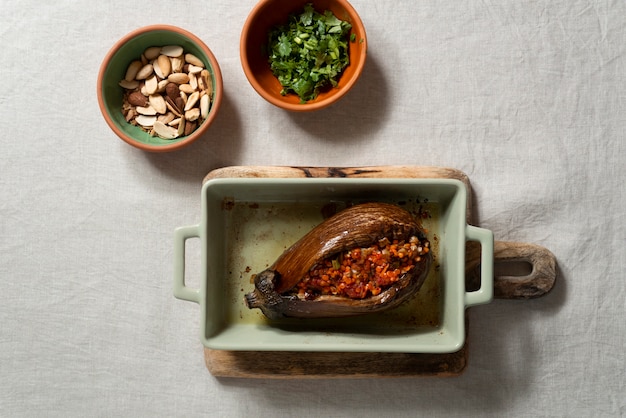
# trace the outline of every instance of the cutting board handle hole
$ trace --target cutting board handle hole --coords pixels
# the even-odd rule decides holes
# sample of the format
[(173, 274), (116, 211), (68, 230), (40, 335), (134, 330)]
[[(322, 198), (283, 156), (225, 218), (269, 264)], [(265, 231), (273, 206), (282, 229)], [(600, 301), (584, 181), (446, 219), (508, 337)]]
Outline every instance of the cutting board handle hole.
[[(533, 265), (531, 262), (524, 260), (503, 260), (494, 262), (494, 277), (496, 281), (493, 286), (498, 287), (498, 283), (507, 283), (511, 281), (505, 279), (525, 278), (529, 276), (533, 273)], [(466, 291), (468, 292), (477, 291), (480, 287), (480, 264), (474, 266), (474, 268), (467, 271), (466, 286)]]
[(523, 260), (517, 260), (513, 261), (503, 261), (494, 263), (494, 277), (502, 277), (506, 276), (513, 277), (523, 277), (527, 276), (531, 274), (533, 270), (533, 265), (529, 261)]

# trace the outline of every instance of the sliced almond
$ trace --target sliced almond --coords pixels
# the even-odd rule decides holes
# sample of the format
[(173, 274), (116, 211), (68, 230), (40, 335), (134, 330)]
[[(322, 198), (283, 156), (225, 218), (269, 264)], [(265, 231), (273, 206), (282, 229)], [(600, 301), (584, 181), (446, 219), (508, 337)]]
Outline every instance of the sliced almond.
[(189, 77), (187, 74), (183, 73), (173, 73), (168, 76), (168, 80), (172, 82), (181, 85), (179, 84), (184, 84), (189, 83)]
[(141, 115), (152, 116), (157, 114), (157, 112), (155, 108), (150, 105), (146, 106), (138, 106), (135, 108), (137, 112)]
[(189, 94), (193, 93), (196, 90), (190, 85), (192, 84), (182, 84), (179, 86), (179, 91), (183, 91), (184, 93)]
[(165, 114), (167, 112), (167, 108), (165, 100), (161, 95), (157, 94), (154, 94), (149, 96), (149, 102), (151, 107), (155, 109), (157, 113), (161, 114)]
[(171, 72), (174, 73), (178, 73), (182, 72), (185, 63), (182, 57), (173, 57), (175, 58), (171, 58), (171, 66), (172, 64)]
[(151, 95), (155, 94), (158, 88), (158, 82), (157, 77), (153, 75), (150, 78), (146, 79), (146, 92), (148, 96)]
[(153, 61), (153, 64), (152, 62), (154, 72), (159, 79), (165, 79), (166, 77), (167, 76), (163, 76), (163, 74), (159, 65), (158, 61)]
[(135, 79), (140, 80), (144, 80), (151, 76), (153, 73), (153, 65), (149, 63), (140, 68), (136, 74)]
[(159, 121), (155, 121), (153, 126), (154, 130), (159, 137), (166, 139), (173, 139), (178, 137), (178, 130), (163, 123)]
[(205, 94), (200, 98), (200, 114), (203, 119), (206, 119), (208, 116), (210, 108), (210, 99), (209, 95)]
[(187, 101), (185, 105), (184, 110), (187, 111), (193, 108), (196, 104), (198, 102), (200, 93), (197, 90), (190, 95), (188, 96)]
[(166, 86), (170, 83), (169, 80), (165, 79), (164, 80), (160, 80), (158, 83), (157, 90), (158, 93), (164, 93), (166, 89)]
[(125, 80), (120, 81), (119, 84), (122, 88), (129, 90), (134, 90), (138, 88), (139, 86), (139, 82), (136, 80), (128, 81), (124, 79)]
[(150, 102), (150, 106), (156, 110), (156, 112), (162, 115), (163, 115), (168, 112), (167, 111), (167, 106), (165, 103), (165, 99), (159, 94), (153, 94), (148, 97), (148, 101)]
[(195, 74), (190, 72), (189, 75), (189, 83), (194, 90), (197, 90), (198, 88), (198, 82), (197, 78)]
[(153, 46), (155, 47), (150, 47), (145, 50), (143, 55), (150, 61), (156, 59), (159, 55), (162, 48), (163, 47)]
[(169, 57), (180, 57), (182, 56), (184, 51), (182, 46), (174, 45), (169, 45), (161, 48), (161, 54), (165, 55)]
[(184, 135), (186, 122), (185, 118), (181, 118), (178, 124), (177, 130), (178, 136), (180, 136)]
[(135, 119), (136, 122), (140, 125), (146, 127), (152, 127), (157, 120), (157, 116), (138, 115)]
[(124, 79), (125, 81), (130, 82), (135, 79), (136, 76), (139, 71), (142, 67), (143, 65), (141, 61), (137, 60), (136, 60), (132, 62), (131, 62), (126, 71)]
[(157, 117), (157, 120), (161, 122), (166, 124), (170, 124), (175, 118), (175, 115), (171, 112), (166, 112), (166, 113), (161, 115)]
[(169, 57), (165, 55), (159, 55), (157, 61), (161, 70), (163, 74), (162, 78), (166, 78), (171, 72), (171, 62), (170, 57)]
[(167, 123), (170, 126), (178, 126), (183, 119), (184, 121), (184, 118), (182, 117), (178, 117)]
[(125, 115), (125, 119), (128, 123), (129, 122), (138, 115), (134, 109), (129, 109), (127, 113)]
[(188, 54), (185, 54), (185, 58), (186, 62), (195, 66), (204, 68), (205, 66), (203, 62), (199, 58), (194, 55), (190, 53), (186, 53)]
[(188, 71), (189, 73), (198, 74), (204, 69), (203, 67), (190, 64), (188, 67)]
[(188, 121), (192, 122), (198, 119), (200, 115), (200, 109), (196, 108), (192, 108), (194, 109), (187, 110), (185, 113), (185, 119)]
[(208, 94), (212, 94), (213, 90), (212, 85), (212, 79), (211, 75), (209, 71), (205, 69), (200, 74), (201, 84), (202, 82), (203, 87), (200, 88), (204, 89)]

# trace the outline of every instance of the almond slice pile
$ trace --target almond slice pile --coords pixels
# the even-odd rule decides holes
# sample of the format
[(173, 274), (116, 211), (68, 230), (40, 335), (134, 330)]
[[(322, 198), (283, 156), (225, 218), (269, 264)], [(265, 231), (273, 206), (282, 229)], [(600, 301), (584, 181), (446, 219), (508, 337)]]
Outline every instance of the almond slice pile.
[(164, 139), (173, 139), (190, 134), (196, 130), (208, 116), (213, 99), (212, 78), (201, 59), (187, 52), (179, 45), (161, 46), (148, 47), (139, 59), (135, 60), (129, 64), (124, 78), (118, 83), (124, 90), (122, 112), (127, 122), (139, 127), (153, 136), (158, 136)]

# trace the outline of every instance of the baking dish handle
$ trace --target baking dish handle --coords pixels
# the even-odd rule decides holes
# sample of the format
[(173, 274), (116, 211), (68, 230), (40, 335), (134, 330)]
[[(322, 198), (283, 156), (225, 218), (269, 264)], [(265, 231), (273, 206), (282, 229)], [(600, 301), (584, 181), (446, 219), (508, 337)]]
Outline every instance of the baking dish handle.
[(466, 225), (466, 234), (467, 240), (479, 242), (481, 247), (481, 259), (480, 264), (481, 278), (480, 289), (465, 293), (465, 306), (468, 307), (488, 303), (493, 299), (493, 280), (494, 258), (494, 237), (492, 231), (474, 226)]
[(176, 298), (196, 303), (200, 303), (200, 291), (197, 289), (192, 289), (186, 286), (185, 285), (185, 244), (187, 239), (199, 237), (199, 225), (192, 226), (189, 226), (177, 228), (174, 235), (175, 240), (174, 245), (174, 287), (173, 291)]

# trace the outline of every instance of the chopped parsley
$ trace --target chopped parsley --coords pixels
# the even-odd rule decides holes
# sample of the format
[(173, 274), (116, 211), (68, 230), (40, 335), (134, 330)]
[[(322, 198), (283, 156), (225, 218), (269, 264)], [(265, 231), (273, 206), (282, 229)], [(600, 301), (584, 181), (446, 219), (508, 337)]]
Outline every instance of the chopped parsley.
[(324, 89), (337, 86), (337, 82), (342, 72), (349, 63), (349, 42), (354, 41), (355, 35), (350, 36), (351, 25), (346, 21), (339, 20), (331, 11), (327, 10), (322, 14), (314, 10), (311, 3), (305, 5), (303, 13), (290, 15), (287, 23), (273, 28), (269, 34), (269, 61), (272, 72), (276, 76), (283, 87), (281, 94), (286, 95), (293, 92), (298, 95), (302, 103), (314, 99)]

